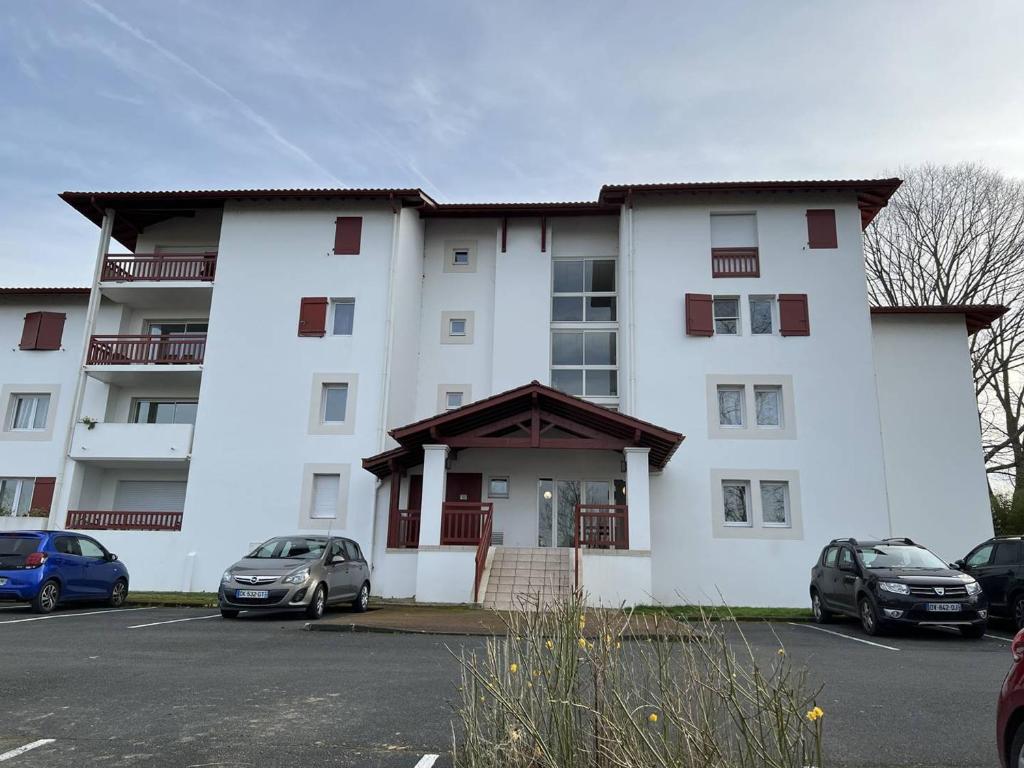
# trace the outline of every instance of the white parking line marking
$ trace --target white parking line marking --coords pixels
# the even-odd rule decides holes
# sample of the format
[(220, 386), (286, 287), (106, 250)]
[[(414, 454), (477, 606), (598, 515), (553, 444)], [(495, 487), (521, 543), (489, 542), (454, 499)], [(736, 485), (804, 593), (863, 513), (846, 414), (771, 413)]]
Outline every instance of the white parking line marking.
[(985, 634), (984, 637), (991, 639), (1007, 642), (1012, 642), (1013, 638), (1009, 638), (990, 634)]
[(416, 764), (413, 768), (431, 768), (440, 756), (436, 754), (425, 754)]
[(178, 619), (156, 622), (139, 625), (129, 626), (128, 629), (144, 628), (149, 627), (167, 624), (206, 619), (216, 618), (220, 617), (220, 613), (202, 616), (182, 618)]
[(893, 651), (899, 651), (900, 649), (874, 642), (833, 631), (809, 624), (804, 624), (793, 622), (786, 622), (795, 627), (801, 627), (815, 630), (846, 639), (862, 643), (871, 646)]
[(153, 605), (146, 607), (125, 609), (111, 609), (98, 611), (54, 614), (21, 619), (1, 620), (0, 624), (10, 624), (53, 619), (68, 618), (79, 616), (87, 616), (111, 613), (115, 613), (146, 610), (151, 610), (155, 608)]
[(54, 742), (56, 739), (41, 739), (0, 754), (0, 762), (11, 759), (31, 750)]

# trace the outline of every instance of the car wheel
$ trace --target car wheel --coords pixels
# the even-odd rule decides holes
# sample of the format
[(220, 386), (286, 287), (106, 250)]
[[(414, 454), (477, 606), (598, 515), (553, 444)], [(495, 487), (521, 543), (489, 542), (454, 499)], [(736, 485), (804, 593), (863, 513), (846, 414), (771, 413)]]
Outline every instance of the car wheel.
[(368, 583), (364, 582), (356, 598), (352, 604), (352, 609), (357, 612), (364, 612), (368, 609), (369, 595), (370, 589)]
[(124, 604), (128, 593), (128, 583), (123, 579), (119, 579), (114, 583), (108, 603), (111, 607), (118, 608)]
[(226, 609), (222, 608), (220, 611), (222, 618), (227, 619), (236, 619), (239, 614), (239, 610), (233, 609)]
[(1020, 724), (1017, 728), (1007, 756), (1007, 765), (1011, 768), (1024, 768), (1024, 724)]
[(1013, 614), (1012, 614), (1017, 630), (1024, 629), (1024, 594), (1016, 595), (1013, 601)]
[(31, 606), (34, 612), (41, 613), (50, 613), (55, 609), (59, 601), (60, 595), (60, 588), (58, 583), (54, 580), (47, 580), (41, 587), (38, 593), (31, 601)]
[(322, 583), (316, 589), (308, 605), (305, 610), (305, 614), (307, 618), (315, 620), (320, 619), (324, 613), (326, 601), (326, 591)]
[(830, 623), (833, 618), (833, 614), (825, 608), (819, 593), (816, 590), (811, 593), (812, 612), (815, 623), (821, 624)]
[(858, 605), (860, 618), (862, 627), (865, 633), (872, 636), (877, 635), (881, 632), (881, 625), (874, 607), (867, 597), (862, 597)]
[(987, 629), (986, 625), (970, 625), (968, 626), (961, 626), (959, 629), (963, 637), (971, 639), (980, 639), (984, 637)]

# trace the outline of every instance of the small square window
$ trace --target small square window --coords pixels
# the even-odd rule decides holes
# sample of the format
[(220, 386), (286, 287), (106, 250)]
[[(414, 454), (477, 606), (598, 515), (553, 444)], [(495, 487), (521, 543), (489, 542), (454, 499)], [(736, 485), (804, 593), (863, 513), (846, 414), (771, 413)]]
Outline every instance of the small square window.
[(762, 506), (762, 522), (765, 527), (790, 527), (788, 482), (762, 481), (760, 487)]
[(470, 253), (468, 248), (455, 248), (452, 252), (452, 264), (456, 266), (468, 266), (470, 262)]
[(735, 481), (727, 480), (722, 482), (724, 525), (729, 526), (751, 526), (751, 521), (749, 499), (749, 483), (745, 481)]
[(453, 318), (449, 320), (449, 336), (466, 336), (466, 319), (462, 318)]
[(445, 395), (445, 404), (447, 410), (453, 410), (461, 407), (463, 404), (464, 393), (460, 391), (448, 391)]
[(715, 297), (713, 301), (715, 334), (724, 335), (737, 335), (739, 331), (739, 297)]
[(488, 488), (488, 498), (509, 498), (509, 477), (493, 477), (489, 479)]
[(333, 306), (333, 312), (332, 335), (338, 335), (351, 336), (353, 333), (355, 299), (349, 298), (337, 299), (332, 302)]
[(50, 400), (50, 394), (14, 394), (12, 400), (10, 423), (7, 427), (9, 431), (40, 431), (46, 429)]
[(781, 386), (754, 386), (756, 421), (758, 427), (773, 428), (782, 428), (782, 397)]
[(348, 388), (348, 384), (325, 384), (323, 388), (322, 407), (322, 423), (327, 424), (343, 423), (346, 419)]
[(749, 301), (750, 307), (750, 314), (751, 334), (756, 335), (770, 335), (774, 333), (774, 297), (751, 296)]
[(719, 386), (717, 389), (720, 427), (742, 428), (744, 424), (744, 388), (739, 386)]

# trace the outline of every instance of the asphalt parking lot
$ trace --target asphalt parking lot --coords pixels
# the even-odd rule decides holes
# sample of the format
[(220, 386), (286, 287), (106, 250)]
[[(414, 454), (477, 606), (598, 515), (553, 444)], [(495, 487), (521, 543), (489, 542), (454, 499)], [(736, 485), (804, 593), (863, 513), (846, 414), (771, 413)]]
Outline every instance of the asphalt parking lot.
[[(227, 622), (210, 609), (72, 609), (39, 618), (20, 607), (1, 607), (0, 642), (4, 658), (0, 683), (0, 761), (15, 768), (62, 765), (95, 766), (374, 766), (412, 768), (451, 765), (446, 754), (450, 741), (450, 706), (458, 669), (447, 648), (481, 643), (480, 639), (386, 634), (305, 632), (303, 619), (286, 616), (251, 616)], [(757, 653), (775, 654), (781, 642), (791, 660), (810, 669), (812, 679), (826, 685), (818, 704), (825, 709), (828, 765), (876, 768), (903, 766), (995, 766), (994, 732), (995, 696), (1009, 663), (1009, 629), (996, 628), (983, 640), (970, 641), (945, 631), (867, 639), (855, 624), (836, 624), (826, 628), (778, 623), (741, 625)]]

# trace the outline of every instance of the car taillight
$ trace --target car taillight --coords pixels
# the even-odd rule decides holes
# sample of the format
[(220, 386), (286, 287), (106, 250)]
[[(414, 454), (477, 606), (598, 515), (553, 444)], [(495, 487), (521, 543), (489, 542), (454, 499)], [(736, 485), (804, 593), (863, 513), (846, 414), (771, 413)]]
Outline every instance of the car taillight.
[(33, 568), (41, 566), (46, 560), (48, 556), (46, 552), (31, 552), (26, 558), (24, 567)]
[(1020, 662), (1024, 657), (1024, 628), (1016, 634), (1011, 643), (1011, 652), (1014, 662)]

